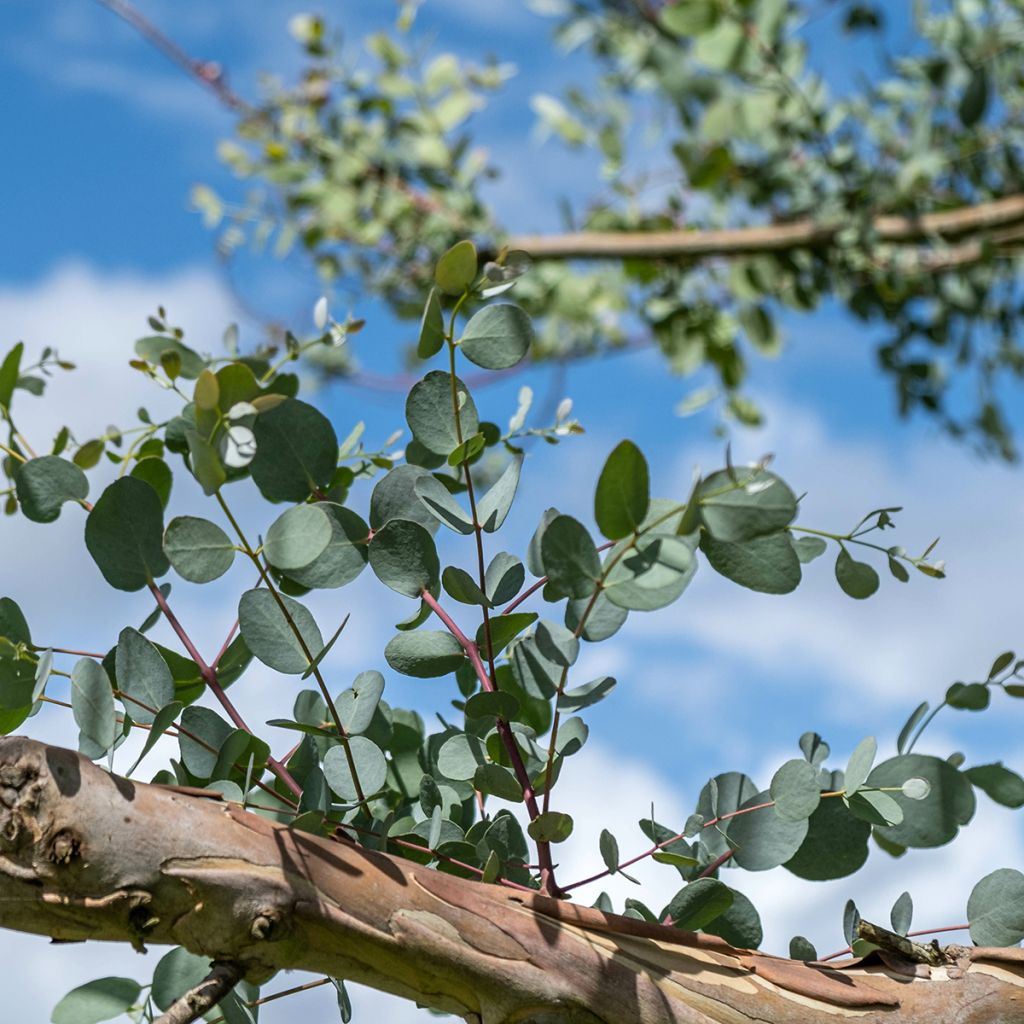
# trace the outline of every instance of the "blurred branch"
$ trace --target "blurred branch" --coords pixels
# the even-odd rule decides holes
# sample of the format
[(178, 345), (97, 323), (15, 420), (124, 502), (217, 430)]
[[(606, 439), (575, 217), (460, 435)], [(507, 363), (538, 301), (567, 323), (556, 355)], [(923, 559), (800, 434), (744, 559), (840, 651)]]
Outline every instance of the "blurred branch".
[[(651, 258), (687, 258), (734, 257), (821, 247), (832, 243), (847, 224), (822, 224), (808, 219), (794, 222), (739, 229), (618, 232), (579, 232), (551, 235), (514, 235), (506, 241), (509, 248), (525, 250), (536, 260)], [(1024, 195), (1017, 194), (974, 205), (918, 216), (883, 215), (875, 218), (870, 226), (877, 242), (887, 244), (923, 243), (937, 239), (944, 241), (982, 237), (990, 230), (1024, 223)]]
[(211, 90), (224, 105), (237, 112), (251, 113), (254, 108), (228, 86), (223, 67), (215, 61), (204, 61), (192, 57), (181, 48), (126, 0), (95, 0), (101, 5), (123, 20), (171, 61), (202, 85)]

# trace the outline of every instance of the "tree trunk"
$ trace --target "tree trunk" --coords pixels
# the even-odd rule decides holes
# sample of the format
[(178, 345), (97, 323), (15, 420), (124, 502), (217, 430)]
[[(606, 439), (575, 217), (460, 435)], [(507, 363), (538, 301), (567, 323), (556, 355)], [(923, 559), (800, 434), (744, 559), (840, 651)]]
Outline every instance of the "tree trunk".
[(361, 982), (480, 1024), (742, 1024), (749, 1021), (794, 1024), (852, 1018), (863, 1024), (898, 1021), (902, 1024), (972, 1024), (1024, 1021), (1024, 950), (959, 950), (945, 967), (860, 961), (828, 966), (803, 964), (731, 947), (717, 938), (651, 925), (544, 897), (461, 879), (349, 844), (332, 842), (274, 824), (226, 802), (112, 776), (76, 753), (19, 737), (0, 740), (0, 926), (62, 938), (181, 945), (195, 953), (241, 965), (248, 979), (262, 984), (280, 969), (302, 969)]

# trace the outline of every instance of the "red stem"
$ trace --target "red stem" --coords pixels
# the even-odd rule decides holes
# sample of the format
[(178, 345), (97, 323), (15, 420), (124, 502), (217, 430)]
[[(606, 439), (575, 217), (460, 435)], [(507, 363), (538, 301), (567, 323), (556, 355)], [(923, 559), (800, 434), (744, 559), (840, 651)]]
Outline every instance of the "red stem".
[[(158, 605), (189, 655), (197, 665), (204, 680), (235, 726), (248, 734), (253, 735), (252, 731), (226, 694), (217, 677), (216, 669), (207, 664), (172, 611), (156, 583), (150, 582), (149, 587)], [(267, 765), (296, 796), (301, 796), (302, 788), (292, 776), (283, 763), (268, 755)]]

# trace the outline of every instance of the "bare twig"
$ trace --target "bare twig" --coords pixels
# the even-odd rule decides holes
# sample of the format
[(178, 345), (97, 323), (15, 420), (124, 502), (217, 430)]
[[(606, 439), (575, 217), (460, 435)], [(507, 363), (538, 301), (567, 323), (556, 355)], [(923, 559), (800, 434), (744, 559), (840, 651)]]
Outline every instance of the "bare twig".
[(123, 20), (173, 63), (202, 85), (212, 91), (223, 104), (232, 110), (243, 113), (251, 113), (253, 109), (249, 103), (231, 89), (227, 84), (222, 66), (214, 61), (205, 61), (193, 58), (143, 15), (132, 5), (124, 0), (97, 0), (97, 2)]

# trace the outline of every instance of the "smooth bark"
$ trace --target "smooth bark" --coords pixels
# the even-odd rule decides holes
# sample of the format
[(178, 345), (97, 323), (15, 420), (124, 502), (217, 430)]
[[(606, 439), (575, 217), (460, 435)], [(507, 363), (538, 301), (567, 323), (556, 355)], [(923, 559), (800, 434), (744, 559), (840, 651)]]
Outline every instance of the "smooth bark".
[(949, 949), (948, 963), (935, 968), (901, 961), (805, 964), (734, 948), (719, 939), (646, 924), (538, 895), (467, 881), (344, 842), (333, 842), (278, 825), (220, 800), (112, 776), (76, 753), (18, 737), (0, 740), (0, 926), (67, 939), (127, 941), (140, 950), (149, 944), (179, 944), (214, 961), (238, 964), (248, 980), (261, 984), (281, 969), (300, 969), (362, 982), (480, 1024), (739, 1024), (752, 1021), (794, 1024), (849, 1018), (865, 1023), (975, 1024), (1024, 1021), (1024, 950)]

